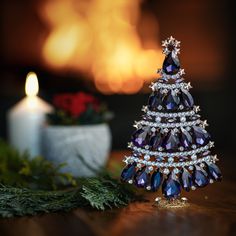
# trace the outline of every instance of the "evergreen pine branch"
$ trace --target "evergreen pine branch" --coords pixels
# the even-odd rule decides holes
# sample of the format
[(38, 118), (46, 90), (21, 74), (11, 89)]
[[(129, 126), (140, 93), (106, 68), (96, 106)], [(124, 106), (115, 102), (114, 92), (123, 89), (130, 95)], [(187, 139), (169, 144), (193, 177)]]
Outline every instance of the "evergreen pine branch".
[(6, 185), (36, 189), (43, 189), (48, 190), (71, 186), (76, 186), (76, 181), (71, 174), (67, 173), (61, 173), (60, 169), (67, 164), (61, 164), (56, 166), (52, 163), (42, 157), (38, 157), (30, 158), (30, 155), (26, 152), (22, 154), (2, 141), (0, 139), (0, 183)]
[[(61, 165), (55, 167), (48, 161), (42, 158), (31, 159), (27, 153), (22, 155), (0, 140), (0, 217), (9, 217), (30, 215), (34, 215), (42, 213), (57, 212), (66, 212), (70, 210), (82, 207), (87, 207), (102, 210), (124, 206), (135, 200), (139, 200), (131, 187), (120, 183), (117, 179), (113, 178), (107, 169), (102, 168), (97, 171), (92, 167), (80, 156), (78, 156), (82, 163), (95, 173), (96, 177), (74, 179), (70, 174), (60, 174)], [(69, 190), (54, 190), (62, 187), (68, 186), (68, 183), (77, 186)]]
[(87, 180), (89, 181), (82, 186), (81, 196), (88, 201), (91, 206), (99, 210), (104, 210), (107, 208), (119, 207), (127, 205), (127, 204), (133, 200), (135, 196), (133, 191), (125, 185), (121, 185), (116, 179), (114, 179), (108, 175), (105, 176), (100, 178), (91, 178)]
[(17, 216), (34, 215), (41, 213), (58, 212), (67, 212), (70, 210), (82, 207), (91, 207), (100, 210), (104, 210), (108, 208), (121, 207), (126, 205), (135, 199), (135, 193), (124, 185), (122, 185), (116, 180), (106, 176), (106, 178), (101, 177), (97, 177), (86, 179), (81, 187), (66, 191), (47, 191), (24, 189), (14, 187), (2, 186), (0, 188), (0, 216), (6, 218)]

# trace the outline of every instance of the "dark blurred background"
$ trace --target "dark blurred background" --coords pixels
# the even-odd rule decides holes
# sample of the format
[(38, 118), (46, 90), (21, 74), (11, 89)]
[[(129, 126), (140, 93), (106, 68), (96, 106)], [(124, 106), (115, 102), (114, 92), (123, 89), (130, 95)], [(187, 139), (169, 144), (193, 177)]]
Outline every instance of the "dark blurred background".
[(27, 73), (32, 70), (37, 73), (40, 85), (40, 96), (50, 102), (53, 95), (60, 92), (77, 91), (83, 90), (95, 93), (108, 103), (110, 109), (115, 113), (115, 117), (110, 123), (113, 136), (113, 149), (124, 149), (131, 136), (133, 121), (139, 119), (141, 108), (147, 101), (149, 91), (146, 87), (155, 76), (154, 71), (161, 66), (162, 58), (160, 42), (171, 35), (182, 42), (180, 59), (182, 66), (186, 71), (186, 79), (192, 83), (193, 87), (192, 92), (195, 98), (195, 102), (200, 105), (202, 117), (207, 119), (210, 125), (208, 129), (216, 143), (217, 148), (220, 153), (233, 153), (233, 146), (236, 141), (235, 134), (234, 116), (236, 91), (235, 82), (235, 18), (233, 2), (227, 1), (202, 0), (198, 1), (190, 0), (175, 1), (153, 0), (118, 0), (114, 1), (106, 0), (97, 1), (93, 0), (2, 0), (0, 9), (1, 35), (0, 51), (1, 55), (0, 84), (0, 137), (6, 139), (6, 111), (24, 96), (24, 84)]

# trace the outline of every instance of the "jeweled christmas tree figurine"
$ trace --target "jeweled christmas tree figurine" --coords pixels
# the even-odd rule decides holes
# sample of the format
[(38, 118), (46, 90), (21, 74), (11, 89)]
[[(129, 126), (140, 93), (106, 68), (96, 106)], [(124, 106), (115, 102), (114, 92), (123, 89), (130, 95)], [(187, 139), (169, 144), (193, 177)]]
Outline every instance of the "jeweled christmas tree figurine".
[(183, 78), (184, 70), (180, 68), (180, 64), (178, 58), (180, 42), (171, 37), (163, 42), (163, 53), (166, 54), (162, 69), (158, 70), (161, 77), (150, 86), (153, 91), (148, 100), (148, 105), (143, 107), (144, 114), (141, 121), (135, 122), (134, 126), (137, 130), (132, 134), (132, 140), (128, 147), (132, 149), (132, 155), (125, 157), (124, 162), (127, 164), (121, 174), (121, 180), (131, 184), (133, 183), (139, 188), (146, 188), (147, 190), (156, 191), (161, 187), (164, 197), (169, 200), (179, 198), (182, 189), (188, 191), (203, 187), (215, 181), (220, 181), (222, 177), (221, 173), (215, 162), (218, 160), (216, 156), (211, 154), (210, 149), (215, 145), (210, 139), (210, 135), (205, 129), (207, 122), (200, 119), (199, 111), (199, 107), (194, 105), (192, 95), (188, 92), (191, 87), (190, 83), (186, 83)]

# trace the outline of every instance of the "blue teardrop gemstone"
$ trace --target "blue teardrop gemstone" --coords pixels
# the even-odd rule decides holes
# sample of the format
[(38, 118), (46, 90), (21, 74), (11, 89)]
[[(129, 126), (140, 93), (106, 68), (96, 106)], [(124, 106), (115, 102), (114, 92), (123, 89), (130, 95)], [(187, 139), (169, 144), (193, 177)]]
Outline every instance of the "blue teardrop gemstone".
[(167, 95), (166, 94), (164, 98), (163, 98), (166, 109), (169, 110), (173, 111), (177, 109), (180, 101), (178, 96), (172, 92), (170, 91)]
[(180, 140), (181, 146), (186, 147), (184, 148), (189, 148), (192, 144), (193, 141), (191, 136), (190, 134), (186, 129), (182, 128), (181, 129)]
[(189, 192), (193, 184), (193, 182), (192, 175), (185, 169), (184, 169), (181, 175), (181, 182), (180, 180), (183, 189), (184, 189), (188, 192)]
[(192, 108), (194, 105), (194, 101), (192, 96), (187, 90), (183, 89), (182, 89), (182, 102), (184, 106), (188, 108)]
[(149, 183), (150, 175), (146, 172), (145, 168), (144, 168), (140, 170), (135, 174), (134, 179), (134, 181), (135, 185), (139, 188), (145, 188)]
[(204, 145), (208, 143), (210, 139), (210, 135), (209, 134), (206, 130), (199, 126), (194, 126), (193, 129), (195, 137), (195, 140), (198, 145)]
[(121, 181), (126, 182), (127, 182), (132, 179), (136, 172), (135, 171), (136, 163), (132, 163), (132, 164), (127, 165), (123, 170), (121, 174)]
[(173, 75), (177, 73), (178, 73), (179, 69), (180, 69), (180, 65), (179, 60), (177, 56), (173, 56), (172, 52), (171, 54), (170, 52), (165, 58), (165, 60), (164, 60), (162, 68), (165, 73), (169, 75)]
[(205, 171), (203, 171), (200, 167), (196, 166), (194, 171), (193, 174), (193, 180), (196, 186), (199, 187), (205, 187), (207, 184), (208, 186), (209, 180), (207, 176), (207, 172), (206, 174)]
[(174, 151), (178, 150), (179, 140), (177, 135), (172, 132), (169, 132), (169, 133), (165, 138), (162, 144), (162, 147), (166, 149), (166, 150), (170, 152), (174, 152)]
[(213, 163), (209, 163), (208, 166), (208, 172), (210, 176), (211, 177), (216, 181), (221, 181), (222, 179), (222, 175), (220, 170), (217, 165), (216, 165)]
[(152, 149), (156, 149), (154, 150), (158, 149), (159, 146), (160, 148), (162, 141), (161, 133), (160, 132), (156, 132), (158, 133), (155, 133), (152, 135), (150, 139), (149, 144), (152, 148)]
[(143, 128), (139, 129), (135, 131), (132, 135), (132, 138), (131, 139), (134, 145), (136, 145), (138, 147), (142, 147), (148, 144), (149, 130), (148, 126)]
[(163, 177), (161, 172), (157, 170), (158, 171), (153, 172), (151, 179), (151, 190), (153, 191), (157, 191), (159, 188), (162, 182)]
[(172, 176), (174, 174), (170, 174), (167, 179), (165, 179), (162, 185), (162, 192), (163, 194), (167, 199), (176, 198), (180, 195), (181, 190), (181, 186), (178, 180)]
[(148, 103), (148, 108), (151, 110), (155, 111), (159, 110), (156, 108), (160, 105), (162, 105), (162, 97), (161, 93), (152, 93), (149, 98)]

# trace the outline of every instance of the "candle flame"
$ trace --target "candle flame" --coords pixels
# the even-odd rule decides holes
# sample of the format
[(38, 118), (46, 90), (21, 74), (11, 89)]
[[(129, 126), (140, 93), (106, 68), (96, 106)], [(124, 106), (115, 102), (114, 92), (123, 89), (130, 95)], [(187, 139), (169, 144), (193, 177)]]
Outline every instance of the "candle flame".
[(26, 78), (25, 89), (25, 91), (27, 96), (35, 96), (37, 95), (39, 90), (39, 86), (37, 77), (36, 73), (32, 72), (29, 72)]

